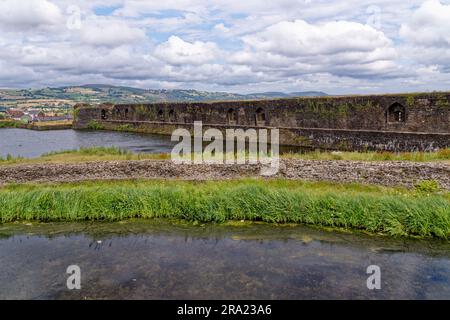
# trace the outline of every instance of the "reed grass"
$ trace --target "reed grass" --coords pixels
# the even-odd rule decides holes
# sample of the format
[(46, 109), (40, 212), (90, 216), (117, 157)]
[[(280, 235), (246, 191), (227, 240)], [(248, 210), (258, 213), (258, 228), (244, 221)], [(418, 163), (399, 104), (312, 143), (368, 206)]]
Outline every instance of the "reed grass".
[(221, 223), (232, 220), (265, 221), (271, 223), (297, 223), (362, 230), (373, 233), (380, 233), (396, 236), (414, 236), (450, 239), (450, 194), (441, 192), (426, 193), (420, 190), (397, 189), (373, 186), (304, 182), (298, 181), (249, 179), (245, 180), (204, 182), (158, 181), (87, 182), (72, 184), (34, 185), (11, 185), (0, 189), (0, 221), (4, 223), (21, 220), (54, 221), (115, 221), (133, 218), (174, 218), (192, 221)]

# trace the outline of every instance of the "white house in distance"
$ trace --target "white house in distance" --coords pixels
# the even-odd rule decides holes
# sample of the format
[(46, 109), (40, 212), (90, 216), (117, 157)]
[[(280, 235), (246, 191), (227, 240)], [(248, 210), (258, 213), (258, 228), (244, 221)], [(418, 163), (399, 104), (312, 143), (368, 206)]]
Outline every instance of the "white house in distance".
[(21, 120), (24, 122), (36, 122), (45, 117), (45, 113), (43, 111), (39, 110), (29, 110), (24, 112), (24, 115)]
[(9, 117), (11, 119), (17, 121), (28, 122), (26, 123), (38, 121), (43, 118), (45, 118), (45, 114), (43, 111), (39, 110), (30, 110), (24, 111), (16, 109), (8, 109), (6, 113)]

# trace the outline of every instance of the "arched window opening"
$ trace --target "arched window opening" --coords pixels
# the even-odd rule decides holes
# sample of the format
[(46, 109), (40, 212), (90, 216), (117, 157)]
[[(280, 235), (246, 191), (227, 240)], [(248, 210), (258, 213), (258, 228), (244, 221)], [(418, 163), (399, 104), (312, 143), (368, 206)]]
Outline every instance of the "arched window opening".
[(129, 110), (127, 107), (124, 111), (125, 117), (126, 119), (128, 116)]
[(101, 118), (102, 120), (106, 120), (107, 118), (106, 110), (104, 109), (102, 109), (101, 112)]
[(158, 113), (158, 121), (164, 121), (164, 114), (162, 110), (159, 110)]
[(388, 108), (387, 117), (387, 122), (392, 123), (401, 123), (406, 121), (406, 108), (402, 105), (399, 103), (395, 103)]
[(238, 120), (238, 115), (235, 109), (229, 109), (227, 113), (227, 123), (230, 124), (237, 124)]
[(169, 113), (169, 121), (171, 122), (175, 122), (176, 120), (175, 112), (174, 110), (170, 110)]
[(262, 108), (258, 108), (256, 112), (256, 125), (265, 125), (266, 119), (266, 115), (263, 109)]

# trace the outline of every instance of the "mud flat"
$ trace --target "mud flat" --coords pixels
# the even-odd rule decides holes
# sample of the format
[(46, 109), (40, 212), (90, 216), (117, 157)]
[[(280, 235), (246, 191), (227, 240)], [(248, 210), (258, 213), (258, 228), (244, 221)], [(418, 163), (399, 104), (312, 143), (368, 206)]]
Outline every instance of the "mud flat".
[[(75, 163), (27, 164), (0, 166), (0, 186), (11, 183), (46, 182), (72, 182), (94, 180), (152, 179), (174, 179), (195, 181), (216, 180), (227, 180), (254, 177), (261, 177), (261, 165), (216, 165), (204, 164), (200, 165), (176, 164), (170, 161), (143, 160), (131, 161), (124, 160), (122, 161), (99, 161)], [(421, 181), (428, 180), (436, 181), (443, 190), (450, 190), (450, 166), (444, 163), (390, 162), (380, 162), (312, 160), (281, 159), (279, 172), (270, 178), (315, 181), (327, 181), (343, 183), (357, 183), (390, 186), (412, 187)]]

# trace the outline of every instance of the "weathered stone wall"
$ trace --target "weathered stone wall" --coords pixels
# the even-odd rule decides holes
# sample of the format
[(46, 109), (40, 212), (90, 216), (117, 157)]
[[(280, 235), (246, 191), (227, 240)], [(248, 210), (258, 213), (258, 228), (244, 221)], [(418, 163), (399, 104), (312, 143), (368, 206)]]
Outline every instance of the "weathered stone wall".
[[(0, 185), (14, 183), (71, 182), (89, 180), (142, 179), (170, 179), (199, 181), (200, 180), (218, 180), (239, 179), (249, 177), (261, 177), (261, 165), (232, 165), (191, 165), (187, 164), (181, 165), (168, 161), (140, 160), (142, 161), (103, 161), (80, 163), (53, 164), (47, 163), (26, 165), (0, 166)], [(372, 184), (390, 186), (401, 186), (412, 187), (423, 180), (435, 180), (443, 190), (450, 190), (450, 169), (448, 165), (436, 163), (394, 162), (390, 161), (382, 162), (301, 160), (297, 159), (281, 159), (279, 172), (271, 178), (278, 178), (294, 180), (330, 181), (339, 182)]]
[(393, 151), (424, 150), (436, 150), (450, 145), (450, 93), (434, 93), (430, 94), (414, 94), (338, 97), (283, 99), (272, 100), (199, 103), (164, 103), (132, 105), (116, 105), (108, 104), (97, 107), (81, 106), (77, 108), (74, 128), (87, 128), (90, 121), (95, 120), (105, 128), (164, 134), (171, 134), (174, 128), (183, 127), (191, 129), (194, 121), (202, 121), (205, 129), (212, 127), (221, 128), (280, 128), (281, 136), (281, 144), (317, 148), (351, 150), (389, 150)]

